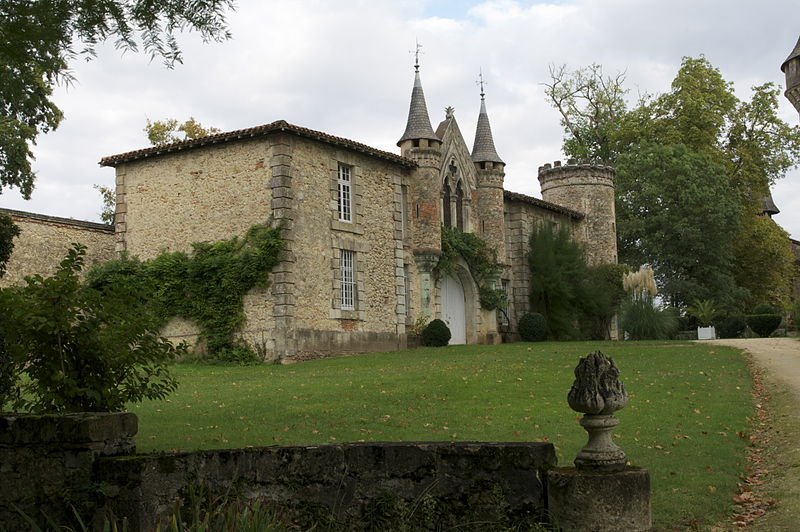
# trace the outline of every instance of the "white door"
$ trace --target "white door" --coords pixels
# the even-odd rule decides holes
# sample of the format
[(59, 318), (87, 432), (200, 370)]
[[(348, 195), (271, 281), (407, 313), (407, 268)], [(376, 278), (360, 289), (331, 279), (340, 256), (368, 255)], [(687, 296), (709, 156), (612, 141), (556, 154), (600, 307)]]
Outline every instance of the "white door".
[(450, 344), (466, 344), (465, 311), (465, 298), (463, 288), (459, 280), (450, 276), (446, 276), (443, 281), (442, 292), (442, 310), (443, 320), (449, 327), (451, 334)]

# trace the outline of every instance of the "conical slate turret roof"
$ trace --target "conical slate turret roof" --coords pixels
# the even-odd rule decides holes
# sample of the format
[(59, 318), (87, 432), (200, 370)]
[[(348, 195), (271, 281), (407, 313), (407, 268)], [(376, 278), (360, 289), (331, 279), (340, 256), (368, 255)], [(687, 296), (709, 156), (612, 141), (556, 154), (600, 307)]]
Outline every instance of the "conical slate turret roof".
[(430, 122), (423, 90), (421, 83), (418, 66), (416, 65), (415, 79), (412, 93), (407, 124), (404, 134), (397, 143), (398, 147), (404, 140), (415, 139), (427, 139), (440, 140), (435, 135)]
[(775, 204), (770, 191), (766, 196), (762, 198), (762, 212), (771, 216), (780, 213), (780, 211)]
[(785, 68), (787, 63), (793, 59), (800, 57), (800, 37), (797, 43), (792, 51), (784, 62), (782, 63), (781, 68), (782, 71), (785, 72)]
[(474, 162), (487, 162), (504, 163), (497, 153), (494, 143), (485, 103), (484, 94), (485, 93), (481, 92), (481, 104), (476, 131), (475, 139), (471, 157)]

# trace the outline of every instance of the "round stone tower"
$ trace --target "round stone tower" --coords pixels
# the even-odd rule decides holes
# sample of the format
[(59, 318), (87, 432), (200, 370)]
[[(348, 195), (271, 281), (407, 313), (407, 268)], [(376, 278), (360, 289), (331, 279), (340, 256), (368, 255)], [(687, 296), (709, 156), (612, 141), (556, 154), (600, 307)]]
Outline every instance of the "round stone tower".
[(567, 165), (562, 166), (560, 161), (540, 167), (538, 174), (543, 200), (583, 213), (585, 217), (579, 221), (574, 231), (574, 239), (584, 246), (589, 264), (617, 263), (617, 251), (614, 180), (615, 171), (612, 166), (584, 163), (576, 164), (574, 160), (569, 160)]

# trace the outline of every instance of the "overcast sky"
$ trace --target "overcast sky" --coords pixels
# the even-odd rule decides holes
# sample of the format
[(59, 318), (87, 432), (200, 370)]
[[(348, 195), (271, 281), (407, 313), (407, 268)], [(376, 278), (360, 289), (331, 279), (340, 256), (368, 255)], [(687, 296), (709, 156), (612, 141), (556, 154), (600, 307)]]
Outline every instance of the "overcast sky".
[[(479, 108), (478, 71), (483, 69), (488, 110), (498, 153), (506, 161), (506, 189), (541, 197), (536, 175), (538, 166), (560, 158), (563, 134), (556, 111), (547, 104), (541, 84), (548, 80), (548, 66), (566, 64), (571, 69), (599, 62), (610, 75), (624, 70), (633, 99), (639, 92), (656, 93), (667, 91), (683, 57), (705, 55), (734, 86), (739, 98), (748, 98), (751, 86), (771, 81), (785, 89), (780, 66), (800, 36), (800, 3), (796, 0), (637, 0), (483, 1), (367, 0), (363, 1), (241, 0), (229, 19), (233, 40), (203, 45), (194, 35), (183, 38), (184, 63), (171, 70), (141, 54), (122, 54), (111, 46), (103, 47), (95, 60), (74, 62), (75, 85), (57, 89), (55, 100), (67, 117), (57, 131), (41, 137), (34, 149), (38, 177), (32, 200), (24, 201), (16, 189), (4, 189), (0, 195), (0, 207), (97, 221), (102, 201), (92, 184), (114, 186), (114, 169), (98, 167), (99, 158), (148, 146), (143, 130), (146, 119), (193, 118), (226, 131), (269, 123), (279, 119), (397, 153), (396, 142), (404, 130), (413, 80), (413, 49), (416, 38), (422, 44), (421, 75), (433, 128), (444, 116), (444, 108), (451, 105), (470, 149)], [(800, 171), (794, 170), (773, 188), (773, 197), (781, 213), (774, 219), (800, 240)], [(789, 123), (798, 125), (798, 114), (782, 96), (780, 114)]]

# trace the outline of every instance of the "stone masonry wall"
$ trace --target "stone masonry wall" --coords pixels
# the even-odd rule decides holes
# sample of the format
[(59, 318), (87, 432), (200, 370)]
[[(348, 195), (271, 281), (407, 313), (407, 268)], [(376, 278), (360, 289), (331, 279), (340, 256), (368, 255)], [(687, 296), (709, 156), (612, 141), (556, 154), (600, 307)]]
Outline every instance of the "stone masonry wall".
[[(194, 149), (126, 163), (117, 166), (117, 247), (146, 259), (162, 251), (189, 250), (192, 242), (217, 240), (243, 234), (251, 225), (272, 219), (284, 222), (287, 251), (282, 262), (273, 270), (269, 289), (253, 289), (245, 298), (246, 323), (239, 336), (272, 359), (299, 359), (342, 353), (404, 348), (406, 319), (401, 189), (407, 168), (344, 148), (279, 131), (266, 137)], [(355, 311), (341, 309), (340, 253), (342, 249), (355, 252), (357, 291)], [(351, 167), (354, 205), (352, 223), (338, 221), (337, 182), (339, 162)], [(173, 321), (165, 332), (192, 342), (198, 330), (186, 321)]]
[(110, 495), (106, 500), (107, 507), (118, 517), (127, 517), (131, 530), (151, 530), (167, 519), (176, 499), (185, 496), (188, 486), (204, 487), (211, 493), (257, 499), (280, 510), (281, 516), (303, 530), (316, 525), (326, 529), (389, 529), (406, 519), (414, 530), (438, 530), (451, 527), (460, 530), (483, 530), (501, 525), (527, 527), (546, 520), (544, 481), (546, 470), (556, 465), (554, 449), (551, 443), (517, 443), (385, 442), (240, 449), (102, 459), (97, 462), (97, 480)]
[(553, 444), (542, 442), (487, 443), (483, 442), (387, 442), (234, 449), (151, 455), (135, 455), (136, 415), (128, 413), (104, 414), (87, 413), (62, 415), (0, 415), (0, 472), (4, 489), (0, 491), (0, 530), (29, 530), (14, 504), (42, 526), (49, 522), (81, 529), (71, 516), (73, 506), (91, 529), (100, 530), (109, 516), (132, 532), (151, 531), (170, 517), (177, 501), (187, 502), (188, 489), (202, 490), (214, 497), (257, 499), (278, 510), (280, 517), (303, 531), (314, 525), (323, 529), (348, 530), (356, 529), (385, 530), (404, 522), (413, 530), (483, 530), (497, 528), (525, 529), (547, 519), (545, 484), (547, 471), (557, 465)]
[(48, 216), (4, 209), (0, 209), (0, 213), (10, 215), (15, 224), (20, 228), (20, 235), (14, 239), (14, 249), (7, 265), (6, 274), (0, 278), (0, 287), (24, 284), (24, 277), (36, 274), (48, 276), (54, 273), (73, 242), (77, 242), (87, 246), (85, 261), (85, 269), (102, 262), (115, 258), (113, 229), (103, 224)]

